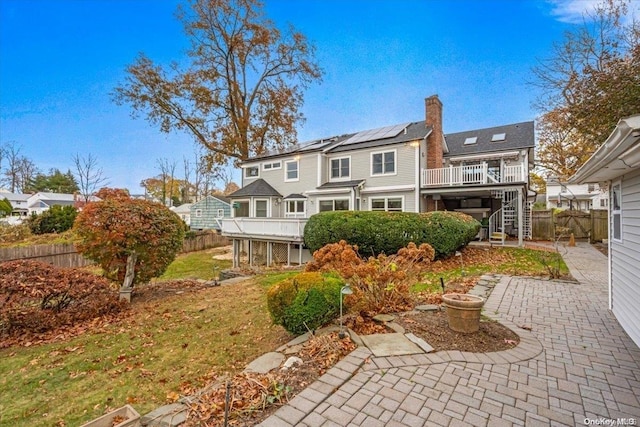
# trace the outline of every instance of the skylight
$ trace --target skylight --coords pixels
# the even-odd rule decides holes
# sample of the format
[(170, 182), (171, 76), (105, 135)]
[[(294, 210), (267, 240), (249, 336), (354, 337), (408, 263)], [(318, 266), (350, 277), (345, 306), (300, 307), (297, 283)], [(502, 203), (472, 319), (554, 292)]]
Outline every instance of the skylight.
[(464, 144), (465, 145), (469, 145), (476, 144), (477, 140), (477, 137), (469, 137), (465, 139)]
[(506, 133), (497, 133), (499, 134), (494, 134), (492, 137), (491, 142), (494, 142), (505, 141), (506, 137)]

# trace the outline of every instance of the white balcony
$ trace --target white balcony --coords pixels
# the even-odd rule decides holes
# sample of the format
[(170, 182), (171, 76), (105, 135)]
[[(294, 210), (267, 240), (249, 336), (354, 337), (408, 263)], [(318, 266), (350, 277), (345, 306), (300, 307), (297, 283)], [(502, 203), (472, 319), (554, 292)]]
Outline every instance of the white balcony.
[(473, 184), (487, 185), (507, 183), (527, 182), (524, 165), (504, 166), (501, 170), (488, 168), (487, 163), (479, 165), (451, 166), (446, 168), (430, 169), (421, 169), (421, 187), (435, 187), (458, 186)]
[(222, 235), (233, 238), (254, 239), (261, 239), (273, 241), (299, 242), (303, 241), (304, 228), (307, 221), (307, 218), (253, 218), (243, 217), (241, 218), (229, 218), (221, 219), (221, 231)]

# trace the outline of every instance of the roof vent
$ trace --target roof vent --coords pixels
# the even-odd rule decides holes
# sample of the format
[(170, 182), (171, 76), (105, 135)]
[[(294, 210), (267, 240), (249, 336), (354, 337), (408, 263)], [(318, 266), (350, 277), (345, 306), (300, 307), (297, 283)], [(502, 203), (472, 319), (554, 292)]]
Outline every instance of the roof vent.
[(469, 137), (465, 139), (464, 144), (465, 145), (469, 145), (476, 144), (477, 142), (477, 137)]
[(505, 141), (506, 137), (506, 133), (497, 133), (499, 134), (494, 134), (492, 137), (491, 142), (498, 142)]

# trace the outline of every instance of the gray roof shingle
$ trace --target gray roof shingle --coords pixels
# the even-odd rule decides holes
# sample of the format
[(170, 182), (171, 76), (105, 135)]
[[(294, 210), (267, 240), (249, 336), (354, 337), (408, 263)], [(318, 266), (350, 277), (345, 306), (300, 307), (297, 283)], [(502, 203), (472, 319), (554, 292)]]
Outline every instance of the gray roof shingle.
[[(446, 142), (450, 152), (443, 157), (449, 157), (465, 155), (470, 155), (490, 152), (514, 150), (526, 148), (533, 148), (535, 144), (534, 122), (530, 121), (507, 125), (449, 134), (445, 135)], [(500, 142), (491, 142), (493, 135), (505, 133), (505, 140)], [(476, 143), (465, 145), (465, 139), (474, 137), (478, 137)]]
[(271, 197), (282, 197), (282, 195), (263, 179), (260, 178), (227, 196), (230, 199), (234, 199), (244, 197), (264, 196)]

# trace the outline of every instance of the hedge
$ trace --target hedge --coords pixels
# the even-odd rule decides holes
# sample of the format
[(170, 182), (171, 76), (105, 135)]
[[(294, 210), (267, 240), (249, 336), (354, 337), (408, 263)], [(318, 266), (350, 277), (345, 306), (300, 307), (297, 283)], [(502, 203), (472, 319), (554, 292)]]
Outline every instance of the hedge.
[(334, 211), (315, 214), (309, 218), (304, 230), (304, 243), (312, 253), (329, 243), (335, 243), (343, 240), (352, 245), (357, 245), (361, 256), (369, 256), (384, 253), (390, 255), (412, 242), (417, 245), (428, 243), (434, 248), (437, 258), (446, 257), (473, 240), (482, 225), (470, 216), (459, 212), (444, 211), (424, 213), (356, 211)]
[(344, 283), (339, 277), (314, 272), (298, 274), (292, 278), (283, 280), (270, 288), (267, 294), (267, 305), (274, 323), (281, 325), (288, 331), (297, 335), (316, 329), (337, 317), (339, 309), (341, 287)]

